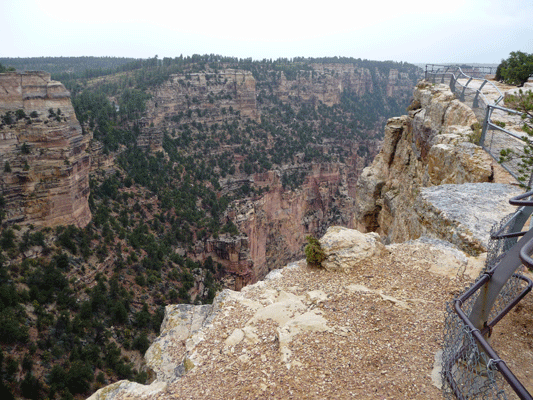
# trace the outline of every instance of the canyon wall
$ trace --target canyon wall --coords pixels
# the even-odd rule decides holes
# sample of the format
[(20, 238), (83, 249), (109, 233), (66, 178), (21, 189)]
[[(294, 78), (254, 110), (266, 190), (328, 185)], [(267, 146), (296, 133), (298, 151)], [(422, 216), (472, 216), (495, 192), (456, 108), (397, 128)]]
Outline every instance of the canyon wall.
[(61, 83), (51, 80), (50, 74), (42, 72), (19, 73), (12, 72), (0, 74), (0, 163), (2, 170), (0, 177), (0, 187), (6, 203), (6, 220), (11, 223), (32, 224), (37, 226), (74, 225), (84, 227), (91, 219), (91, 213), (88, 206), (90, 157), (87, 151), (91, 135), (83, 135), (70, 100), (70, 94)]
[(253, 263), (253, 282), (264, 277), (270, 270), (281, 267), (290, 261), (298, 258), (302, 253), (306, 235), (322, 235), (331, 224), (351, 226), (354, 204), (353, 199), (348, 195), (349, 189), (347, 178), (349, 168), (344, 164), (325, 164), (304, 164), (297, 167), (305, 176), (305, 180), (299, 188), (294, 190), (284, 189), (280, 181), (280, 175), (284, 172), (276, 171), (254, 175), (254, 185), (269, 189), (266, 193), (255, 199), (245, 199), (234, 202), (228, 212), (228, 217), (235, 221), (240, 230), (249, 238), (249, 253)]
[(196, 121), (213, 123), (223, 121), (230, 108), (234, 112), (239, 112), (242, 116), (257, 119), (259, 115), (256, 105), (256, 82), (251, 73), (247, 71), (231, 69), (225, 69), (211, 73), (193, 73), (172, 75), (169, 80), (153, 90), (153, 96), (148, 105), (148, 113), (151, 122), (158, 126), (164, 125), (164, 120), (172, 116), (179, 117), (180, 113), (184, 115), (194, 112)]
[(320, 101), (327, 105), (332, 106), (339, 103), (342, 94), (345, 90), (360, 96), (375, 92), (375, 81), (385, 82), (385, 95), (389, 97), (395, 97), (399, 99), (408, 96), (415, 82), (407, 74), (390, 68), (388, 76), (376, 69), (373, 76), (370, 69), (353, 64), (331, 63), (312, 63), (310, 71), (300, 70), (294, 80), (288, 80), (283, 72), (276, 83), (275, 92), (280, 99), (287, 101), (292, 98), (296, 98), (302, 101), (315, 103)]

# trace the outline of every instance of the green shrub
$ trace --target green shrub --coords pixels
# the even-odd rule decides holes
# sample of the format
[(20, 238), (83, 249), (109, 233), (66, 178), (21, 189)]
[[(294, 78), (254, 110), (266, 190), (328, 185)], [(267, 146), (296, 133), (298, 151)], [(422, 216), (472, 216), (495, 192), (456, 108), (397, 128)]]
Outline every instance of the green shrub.
[(311, 236), (307, 236), (306, 239), (308, 243), (305, 248), (306, 262), (307, 260), (308, 265), (315, 267), (322, 267), (322, 263), (326, 257), (322, 248), (317, 238)]
[(506, 83), (519, 86), (523, 85), (533, 73), (533, 55), (518, 51), (516, 52), (511, 52), (509, 58), (501, 62), (496, 71), (496, 80), (502, 80)]

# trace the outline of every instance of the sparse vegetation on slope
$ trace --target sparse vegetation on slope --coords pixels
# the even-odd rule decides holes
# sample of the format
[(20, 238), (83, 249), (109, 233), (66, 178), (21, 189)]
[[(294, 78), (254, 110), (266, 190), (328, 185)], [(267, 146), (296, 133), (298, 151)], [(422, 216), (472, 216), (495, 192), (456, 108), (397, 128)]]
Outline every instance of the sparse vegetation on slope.
[[(108, 383), (125, 378), (145, 382), (146, 376), (140, 357), (158, 332), (166, 303), (209, 303), (230, 274), (205, 251), (206, 241), (241, 235), (227, 210), (232, 201), (260, 196), (270, 189), (254, 184), (254, 174), (277, 170), (283, 190), (300, 190), (312, 163), (369, 162), (386, 118), (404, 110), (409, 99), (387, 96), (384, 89), (391, 67), (414, 78), (415, 66), (362, 60), (310, 59), (252, 61), (210, 55), (184, 58), (137, 60), (125, 65), (119, 60), (76, 72), (69, 63), (48, 69), (70, 88), (76, 115), (85, 133), (93, 135), (94, 170), (91, 175), (89, 204), (94, 219), (83, 229), (65, 225), (51, 229), (3, 224), (0, 235), (3, 263), (0, 270), (0, 312), (7, 323), (2, 325), (2, 391), (29, 398), (80, 398)], [(368, 70), (373, 92), (358, 96), (346, 89), (334, 105), (276, 92), (282, 78), (294, 86), (305, 74), (320, 78), (312, 63), (352, 64)], [(259, 118), (244, 116), (235, 104), (235, 91), (226, 90), (221, 71), (228, 69), (250, 71), (255, 78)], [(193, 79), (205, 78), (205, 99), (190, 95), (181, 111), (164, 112), (156, 91), (173, 73), (183, 77), (183, 87), (191, 87)], [(151, 150), (138, 144), (147, 132), (161, 135), (160, 147)], [(16, 120), (16, 112), (3, 117)], [(62, 116), (54, 108), (52, 118)], [(216, 112), (217, 121), (209, 119)]]

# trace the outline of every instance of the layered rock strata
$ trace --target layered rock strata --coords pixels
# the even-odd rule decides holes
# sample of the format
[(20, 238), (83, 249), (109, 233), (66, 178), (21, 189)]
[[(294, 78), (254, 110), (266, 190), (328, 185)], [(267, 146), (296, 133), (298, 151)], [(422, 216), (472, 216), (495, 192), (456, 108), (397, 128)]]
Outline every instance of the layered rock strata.
[(256, 103), (256, 82), (251, 73), (247, 71), (231, 69), (226, 69), (211, 73), (196, 73), (172, 75), (169, 80), (165, 82), (154, 90), (148, 105), (148, 117), (151, 123), (160, 128), (171, 125), (170, 120), (176, 122), (184, 116), (190, 117), (194, 114), (196, 122), (205, 123), (212, 123), (224, 121), (227, 115), (238, 112), (242, 116), (257, 120), (259, 116)]
[(301, 188), (294, 190), (284, 189), (280, 181), (281, 172), (272, 171), (268, 173), (254, 175), (254, 186), (261, 188), (268, 188), (268, 191), (256, 199), (248, 199), (235, 202), (227, 214), (248, 237), (250, 257), (253, 261), (252, 271), (256, 280), (261, 279), (272, 269), (279, 268), (296, 259), (302, 254), (306, 235), (322, 235), (330, 225), (337, 224), (351, 227), (354, 205), (353, 199), (349, 196), (350, 184), (348, 177), (350, 169), (343, 164), (310, 164), (304, 168), (306, 176)]
[[(440, 237), (434, 224), (429, 222), (435, 220), (430, 214), (438, 214), (441, 221), (446, 219), (444, 215), (457, 212), (470, 214), (489, 203), (512, 210), (506, 203), (509, 197), (519, 192), (517, 186), (465, 186), (466, 183), (514, 183), (513, 179), (480, 147), (472, 143), (479, 122), (470, 108), (457, 100), (446, 85), (431, 85), (422, 81), (415, 87), (414, 100), (408, 115), (390, 119), (386, 125), (383, 146), (371, 165), (364, 169), (357, 184), (355, 224), (361, 231), (375, 231), (385, 236), (388, 242), (399, 242), (416, 238), (424, 234)], [(484, 245), (486, 232), (478, 233), (467, 233), (472, 227), (467, 224), (462, 226), (465, 232), (455, 234), (479, 237), (470, 243), (472, 252), (481, 251)], [(475, 193), (486, 194), (489, 198), (482, 198)], [(444, 198), (449, 200), (447, 204), (437, 200)]]
[[(288, 101), (293, 98), (314, 104), (320, 102), (330, 106), (340, 103), (342, 92), (347, 91), (361, 96), (375, 91), (375, 82), (370, 69), (357, 66), (353, 64), (316, 63), (310, 64), (311, 70), (301, 70), (297, 72), (295, 79), (289, 79), (282, 73), (275, 83), (275, 93), (282, 101)], [(377, 80), (385, 82), (385, 95), (399, 99), (406, 97), (415, 83), (408, 75), (395, 69), (390, 69), (388, 77), (376, 69), (374, 73)]]
[(8, 222), (41, 226), (49, 226), (73, 224), (83, 228), (90, 220), (91, 216), (88, 204), (90, 157), (87, 151), (91, 135), (83, 135), (70, 100), (70, 94), (61, 83), (51, 80), (50, 74), (42, 72), (13, 73), (0, 74), (0, 114), (2, 118), (0, 126), (0, 163), (2, 170), (0, 177), (0, 187), (6, 203), (6, 218)]
[(239, 290), (246, 285), (256, 282), (258, 278), (253, 268), (253, 264), (250, 258), (249, 245), (248, 237), (237, 236), (239, 237), (233, 237), (229, 235), (221, 235), (221, 237), (214, 239), (208, 239), (203, 250), (208, 254), (212, 254), (215, 260), (223, 266), (225, 271), (229, 276), (225, 278), (225, 286), (234, 288), (235, 290)]

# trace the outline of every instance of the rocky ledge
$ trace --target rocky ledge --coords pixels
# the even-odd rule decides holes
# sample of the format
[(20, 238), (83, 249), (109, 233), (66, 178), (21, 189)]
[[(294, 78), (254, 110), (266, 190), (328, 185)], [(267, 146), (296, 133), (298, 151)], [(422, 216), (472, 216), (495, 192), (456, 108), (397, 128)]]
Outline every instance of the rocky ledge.
[[(475, 226), (475, 215), (483, 210), (488, 226), (497, 221), (489, 218), (493, 207), (511, 210), (507, 203), (508, 198), (521, 192), (513, 178), (480, 147), (473, 143), (480, 132), (480, 126), (472, 109), (457, 100), (447, 85), (432, 85), (422, 80), (415, 88), (413, 101), (408, 115), (389, 119), (385, 129), (385, 135), (382, 149), (370, 166), (364, 169), (358, 181), (355, 199), (356, 207), (354, 226), (363, 232), (376, 231), (390, 243), (415, 239), (423, 235), (449, 240), (472, 254), (484, 250), (488, 231), (486, 226)], [(464, 215), (451, 225), (447, 216)]]
[[(438, 368), (433, 368), (442, 337), (444, 303), (475, 277), (483, 265), (484, 256), (470, 257), (445, 241), (425, 238), (400, 244), (384, 246), (376, 233), (363, 234), (346, 228), (332, 227), (321, 240), (329, 261), (336, 260), (326, 269), (309, 268), (303, 260), (270, 273), (265, 280), (246, 287), (240, 292), (225, 290), (218, 295), (213, 304), (199, 306), (183, 305), (167, 306), (160, 336), (146, 353), (146, 363), (154, 379), (149, 386), (122, 380), (101, 389), (91, 396), (90, 400), (149, 399), (224, 399), (295, 398), (436, 399), (441, 398)], [(527, 338), (509, 343), (499, 330), (492, 336), (502, 351), (529, 353)], [(533, 303), (528, 299), (513, 318), (533, 311)], [(509, 331), (508, 323), (503, 320), (499, 326), (502, 332)]]

